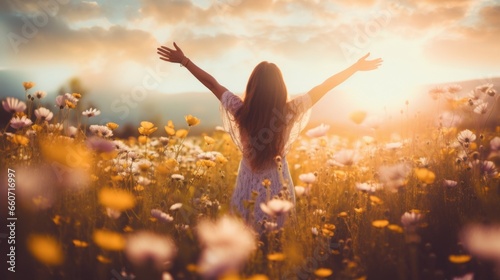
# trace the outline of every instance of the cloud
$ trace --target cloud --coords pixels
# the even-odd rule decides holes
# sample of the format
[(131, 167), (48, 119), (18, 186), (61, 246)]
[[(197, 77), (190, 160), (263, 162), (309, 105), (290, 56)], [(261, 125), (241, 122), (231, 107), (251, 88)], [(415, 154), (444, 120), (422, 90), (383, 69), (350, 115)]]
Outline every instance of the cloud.
[(478, 14), (479, 22), (474, 26), (457, 26), (450, 28), (446, 31), (446, 36), (437, 36), (428, 42), (425, 48), (428, 56), (440, 63), (445, 63), (465, 67), (485, 66), (493, 70), (498, 68), (498, 63), (500, 60), (500, 52), (497, 51), (500, 44), (500, 5), (496, 6), (487, 6), (482, 8)]

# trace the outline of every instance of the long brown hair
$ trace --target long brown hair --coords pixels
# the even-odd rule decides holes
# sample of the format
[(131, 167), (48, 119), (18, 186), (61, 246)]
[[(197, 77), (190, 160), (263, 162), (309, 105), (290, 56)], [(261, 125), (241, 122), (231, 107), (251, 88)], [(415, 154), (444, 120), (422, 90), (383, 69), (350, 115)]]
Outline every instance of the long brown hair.
[(283, 153), (284, 146), (285, 120), (281, 117), (286, 105), (288, 95), (281, 71), (275, 64), (264, 61), (258, 64), (254, 69), (248, 81), (244, 98), (243, 105), (236, 114), (236, 120), (240, 128), (242, 137), (247, 137), (246, 145), (244, 149), (252, 169), (257, 170), (264, 168), (272, 164), (275, 157)]

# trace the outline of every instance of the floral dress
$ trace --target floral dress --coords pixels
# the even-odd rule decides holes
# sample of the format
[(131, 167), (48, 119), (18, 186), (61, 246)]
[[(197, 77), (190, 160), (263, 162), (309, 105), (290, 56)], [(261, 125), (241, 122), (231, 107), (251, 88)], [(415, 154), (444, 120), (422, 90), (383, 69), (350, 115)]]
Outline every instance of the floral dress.
[[(295, 204), (295, 199), (294, 186), (290, 174), (287, 161), (285, 157), (292, 144), (306, 125), (310, 116), (311, 100), (309, 94), (304, 94), (288, 101), (283, 112), (275, 112), (275, 117), (283, 120), (286, 125), (284, 134), (285, 140), (281, 143), (285, 143), (284, 152), (280, 161), (270, 167), (257, 171), (252, 170), (249, 163), (250, 153), (247, 137), (242, 137), (237, 123), (234, 116), (244, 103), (240, 98), (229, 91), (222, 93), (220, 110), (225, 130), (229, 133), (241, 152), (243, 157), (240, 163), (235, 186), (231, 201), (231, 209), (237, 212), (249, 223), (256, 227), (257, 231), (261, 231), (264, 219), (267, 215), (260, 208), (260, 203), (265, 203), (270, 199), (277, 197), (289, 200)], [(281, 216), (276, 221), (278, 228), (283, 225), (285, 217)], [(263, 181), (267, 179), (270, 184), (266, 189), (263, 185)], [(249, 204), (248, 201), (253, 201), (253, 204)], [(272, 130), (267, 133), (273, 134)], [(254, 140), (257, 136), (252, 136)]]

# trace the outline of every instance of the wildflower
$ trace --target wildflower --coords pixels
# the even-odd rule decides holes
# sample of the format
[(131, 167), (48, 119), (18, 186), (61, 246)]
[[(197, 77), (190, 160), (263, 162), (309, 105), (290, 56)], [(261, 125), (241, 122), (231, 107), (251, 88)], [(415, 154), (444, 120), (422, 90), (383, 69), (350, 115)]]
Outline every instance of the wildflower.
[(94, 108), (95, 109), (91, 108), (87, 110), (82, 112), (83, 117), (84, 116), (87, 116), (89, 118), (91, 117), (100, 115), (101, 112), (98, 110)]
[(44, 91), (36, 91), (34, 94), (35, 97), (39, 99), (45, 98), (44, 97), (48, 94)]
[(107, 153), (111, 152), (115, 150), (115, 144), (112, 142), (99, 137), (93, 136), (89, 138), (88, 138), (86, 142), (88, 147), (92, 150), (93, 150), (100, 153)]
[(305, 194), (306, 194), (306, 188), (302, 186), (295, 186), (295, 193), (297, 197), (301, 197), (302, 196)]
[(466, 255), (462, 254), (463, 255), (449, 255), (448, 260), (452, 263), (461, 264), (469, 262), (471, 260), (471, 256), (470, 255)]
[(318, 277), (322, 278), (326, 278), (332, 275), (333, 271), (331, 269), (325, 268), (319, 268), (314, 271), (314, 274)]
[(452, 280), (474, 280), (474, 273), (470, 272), (460, 276), (453, 277)]
[(106, 126), (111, 130), (114, 130), (118, 128), (119, 126), (119, 125), (113, 122), (108, 122), (107, 124), (106, 122)]
[(307, 131), (306, 134), (308, 137), (315, 138), (323, 136), (325, 136), (327, 131), (331, 128), (330, 127), (329, 125), (322, 124), (318, 126)]
[(404, 145), (400, 142), (390, 142), (392, 143), (388, 143), (385, 145), (385, 149), (390, 150), (394, 150), (399, 149)]
[(389, 225), (389, 221), (387, 220), (375, 220), (372, 222), (372, 226), (376, 227), (377, 228), (383, 228)]
[(414, 226), (421, 220), (422, 216), (421, 214), (415, 211), (411, 211), (409, 212), (405, 212), (401, 217), (401, 221), (402, 225), (406, 228), (412, 227)]
[(23, 112), (26, 108), (26, 104), (23, 102), (18, 100), (18, 99), (10, 97), (7, 97), (6, 100), (2, 101), (2, 105), (5, 110), (10, 113)]
[(460, 132), (457, 137), (458, 141), (464, 146), (467, 147), (471, 144), (470, 143), (476, 140), (476, 135), (471, 131), (467, 129)]
[(151, 215), (161, 221), (166, 222), (171, 222), (175, 219), (172, 216), (158, 209), (152, 209), (151, 211)]
[(99, 203), (106, 207), (108, 207), (119, 211), (123, 211), (134, 207), (136, 203), (135, 197), (130, 193), (126, 191), (118, 189), (114, 189), (106, 187), (100, 190), (98, 194)]
[(146, 231), (141, 231), (126, 237), (125, 253), (129, 261), (133, 264), (137, 266), (147, 265), (150, 261), (156, 269), (161, 270), (165, 268), (164, 266), (170, 262), (176, 254), (177, 250), (173, 242), (170, 238)]
[(475, 107), (473, 111), (475, 112), (473, 113), (480, 114), (485, 114), (487, 111), (488, 103), (484, 102), (485, 103), (481, 103)]
[(273, 254), (268, 254), (267, 257), (268, 260), (273, 261), (279, 262), (284, 260), (286, 258), (285, 254), (281, 253), (271, 253)]
[(368, 192), (372, 193), (379, 189), (383, 188), (382, 187), (380, 184), (372, 183), (356, 183), (355, 185), (357, 189), (361, 191)]
[(15, 117), (10, 120), (10, 126), (15, 129), (19, 129), (23, 128), (32, 124), (32, 121), (28, 118), (25, 116), (20, 117)]
[(71, 94), (74, 98), (78, 99), (81, 99), (82, 95), (78, 93), (73, 93)]
[(270, 187), (271, 183), (272, 182), (268, 179), (264, 179), (261, 184), (266, 188)]
[(27, 146), (29, 142), (29, 138), (25, 137), (26, 136), (16, 134), (11, 137), (9, 137), (9, 141), (15, 144), (17, 144), (23, 146)]
[(429, 90), (428, 94), (433, 98), (431, 99), (437, 100), (440, 96), (445, 94), (448, 91), (445, 88), (441, 87), (435, 87), (430, 90)]
[(316, 182), (317, 178), (315, 174), (313, 173), (308, 173), (304, 174), (300, 174), (298, 179), (307, 184), (310, 184)]
[(29, 235), (27, 242), (27, 246), (29, 251), (37, 260), (46, 265), (59, 265), (64, 262), (64, 257), (62, 247), (56, 239), (50, 236), (36, 235)]
[(79, 99), (73, 95), (68, 93), (65, 93), (64, 95), (64, 99), (69, 102), (75, 105), (78, 103)]
[(434, 181), (436, 176), (435, 176), (434, 172), (430, 171), (429, 169), (423, 168), (417, 168), (413, 171), (415, 172), (417, 178), (421, 181), (426, 184), (432, 184)]
[(66, 100), (65, 99), (65, 104), (68, 108), (72, 109), (76, 108), (76, 104), (71, 102), (72, 101)]
[(184, 176), (180, 174), (173, 174), (172, 173), (171, 178), (178, 181), (182, 181), (184, 180)]
[(121, 234), (107, 230), (94, 230), (93, 237), (93, 241), (100, 247), (106, 250), (116, 251), (120, 251), (121, 250), (125, 247), (126, 242), (124, 238)]
[(350, 114), (350, 116), (349, 116), (352, 121), (357, 124), (360, 124), (365, 120), (366, 116), (366, 112), (362, 111), (358, 111)]
[(496, 169), (495, 163), (491, 161), (483, 161), (481, 164), (481, 173), (486, 176), (492, 178), (494, 178), (498, 173)]
[(330, 161), (329, 165), (346, 166), (351, 166), (357, 164), (360, 159), (362, 158), (360, 154), (355, 150), (344, 149), (336, 153), (333, 157), (333, 161)]
[(396, 192), (399, 187), (406, 185), (407, 177), (410, 171), (410, 169), (407, 165), (403, 164), (398, 164), (390, 166), (383, 166), (379, 168), (379, 177), (382, 184), (391, 191)]
[(95, 135), (107, 138), (113, 136), (113, 132), (106, 126), (100, 125), (91, 125), (89, 128), (90, 131)]
[(175, 135), (175, 131), (173, 123), (171, 120), (169, 120), (167, 126), (164, 127), (167, 134), (171, 136)]
[(204, 136), (204, 139), (207, 145), (210, 145), (215, 143), (215, 140), (212, 138), (208, 136)]
[(197, 118), (191, 115), (187, 115), (186, 117), (185, 115), (185, 119), (188, 125), (188, 126), (192, 127), (190, 126), (195, 126), (199, 124), (200, 122), (201, 121)]
[(108, 207), (106, 209), (106, 215), (111, 218), (114, 219), (118, 219), (121, 215), (122, 212)]
[(214, 223), (208, 220), (204, 220), (199, 223), (196, 231), (203, 249), (198, 264), (198, 272), (206, 278), (214, 279), (230, 271), (236, 271), (241, 268), (248, 258), (256, 248), (256, 243), (254, 238), (254, 234), (241, 220), (228, 216), (224, 216)]
[(457, 186), (458, 182), (457, 184), (457, 181), (451, 180), (444, 180), (443, 183), (444, 186), (449, 187), (453, 187)]
[(35, 83), (33, 82), (23, 82), (23, 86), (26, 91), (30, 89), (35, 86)]
[(78, 128), (73, 126), (69, 126), (71, 127), (68, 127), (67, 132), (67, 136), (72, 137), (70, 138), (75, 138), (78, 133)]
[(465, 226), (462, 230), (460, 234), (460, 239), (464, 246), (471, 254), (480, 258), (496, 261), (500, 265), (500, 225), (498, 224), (482, 225), (484, 224), (470, 224)]
[(458, 84), (455, 84), (447, 86), (447, 88), (446, 88), (449, 93), (454, 94), (460, 92), (462, 90), (462, 86)]
[(175, 136), (179, 138), (185, 138), (187, 136), (188, 132), (186, 129), (181, 129), (177, 131), (176, 130)]
[(157, 129), (157, 127), (154, 127), (154, 124), (150, 122), (146, 121), (142, 121), (141, 123), (141, 127), (138, 128), (138, 130), (141, 135), (148, 136), (152, 133), (156, 131)]
[(175, 211), (181, 208), (183, 204), (181, 203), (177, 203), (173, 204), (169, 209), (172, 211)]
[(289, 201), (285, 200), (277, 199), (272, 199), (265, 204), (265, 203), (261, 203), (260, 205), (260, 209), (265, 213), (271, 216), (278, 216), (282, 214), (286, 213), (292, 209), (293, 207), (293, 203)]
[(74, 246), (80, 248), (84, 248), (88, 247), (89, 244), (86, 242), (81, 240), (73, 239), (72, 242)]
[(35, 110), (34, 113), (37, 118), (38, 119), (42, 121), (50, 121), (53, 117), (53, 113), (49, 110), (43, 107), (39, 107), (41, 108)]

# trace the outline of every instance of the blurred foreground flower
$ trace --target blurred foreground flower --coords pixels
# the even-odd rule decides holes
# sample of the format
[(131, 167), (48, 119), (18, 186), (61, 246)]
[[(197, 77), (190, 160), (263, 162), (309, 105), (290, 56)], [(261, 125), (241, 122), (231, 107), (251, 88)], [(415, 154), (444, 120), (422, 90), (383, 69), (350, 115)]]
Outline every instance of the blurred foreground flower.
[(134, 196), (130, 193), (126, 191), (118, 189), (114, 189), (106, 187), (101, 190), (98, 195), (99, 203), (106, 207), (119, 211), (122, 211), (130, 209), (134, 207), (136, 202)]
[(203, 277), (212, 279), (231, 271), (238, 271), (256, 248), (255, 235), (252, 230), (247, 227), (242, 221), (236, 218), (228, 216), (224, 216), (217, 221), (213, 222), (206, 220), (200, 222), (196, 230), (203, 250), (201, 257), (198, 263), (198, 267), (199, 271)]
[(333, 160), (328, 160), (327, 162), (329, 165), (340, 166), (340, 167), (345, 166), (351, 166), (357, 164), (361, 159), (362, 158), (360, 154), (355, 150), (343, 149), (343, 150), (336, 152), (333, 157)]
[(157, 270), (163, 270), (170, 262), (176, 254), (176, 248), (173, 242), (170, 238), (151, 232), (141, 231), (128, 236), (126, 240), (125, 253), (129, 261), (136, 266), (148, 265), (150, 262)]
[(29, 235), (27, 242), (27, 247), (30, 252), (37, 260), (46, 265), (60, 265), (64, 260), (63, 252), (61, 246), (55, 238), (49, 236), (37, 235)]
[(114, 251), (118, 251), (122, 250), (125, 246), (125, 240), (123, 236), (121, 234), (107, 230), (95, 230), (93, 234), (93, 239), (96, 244), (103, 249), (108, 250)]
[(313, 173), (307, 173), (303, 174), (300, 174), (298, 179), (305, 183), (310, 184), (316, 182), (317, 178), (315, 174)]
[(322, 124), (314, 128), (310, 129), (306, 132), (306, 134), (308, 137), (315, 138), (323, 136), (325, 136), (327, 131), (331, 128), (330, 127), (329, 125)]
[(361, 124), (365, 119), (367, 114), (363, 111), (358, 111), (351, 113), (349, 116), (352, 121), (357, 124)]
[(500, 224), (483, 225), (485, 224), (469, 224), (463, 228), (460, 234), (460, 240), (462, 241), (463, 245), (471, 254), (480, 258), (490, 260), (496, 262), (497, 265), (500, 265)]

